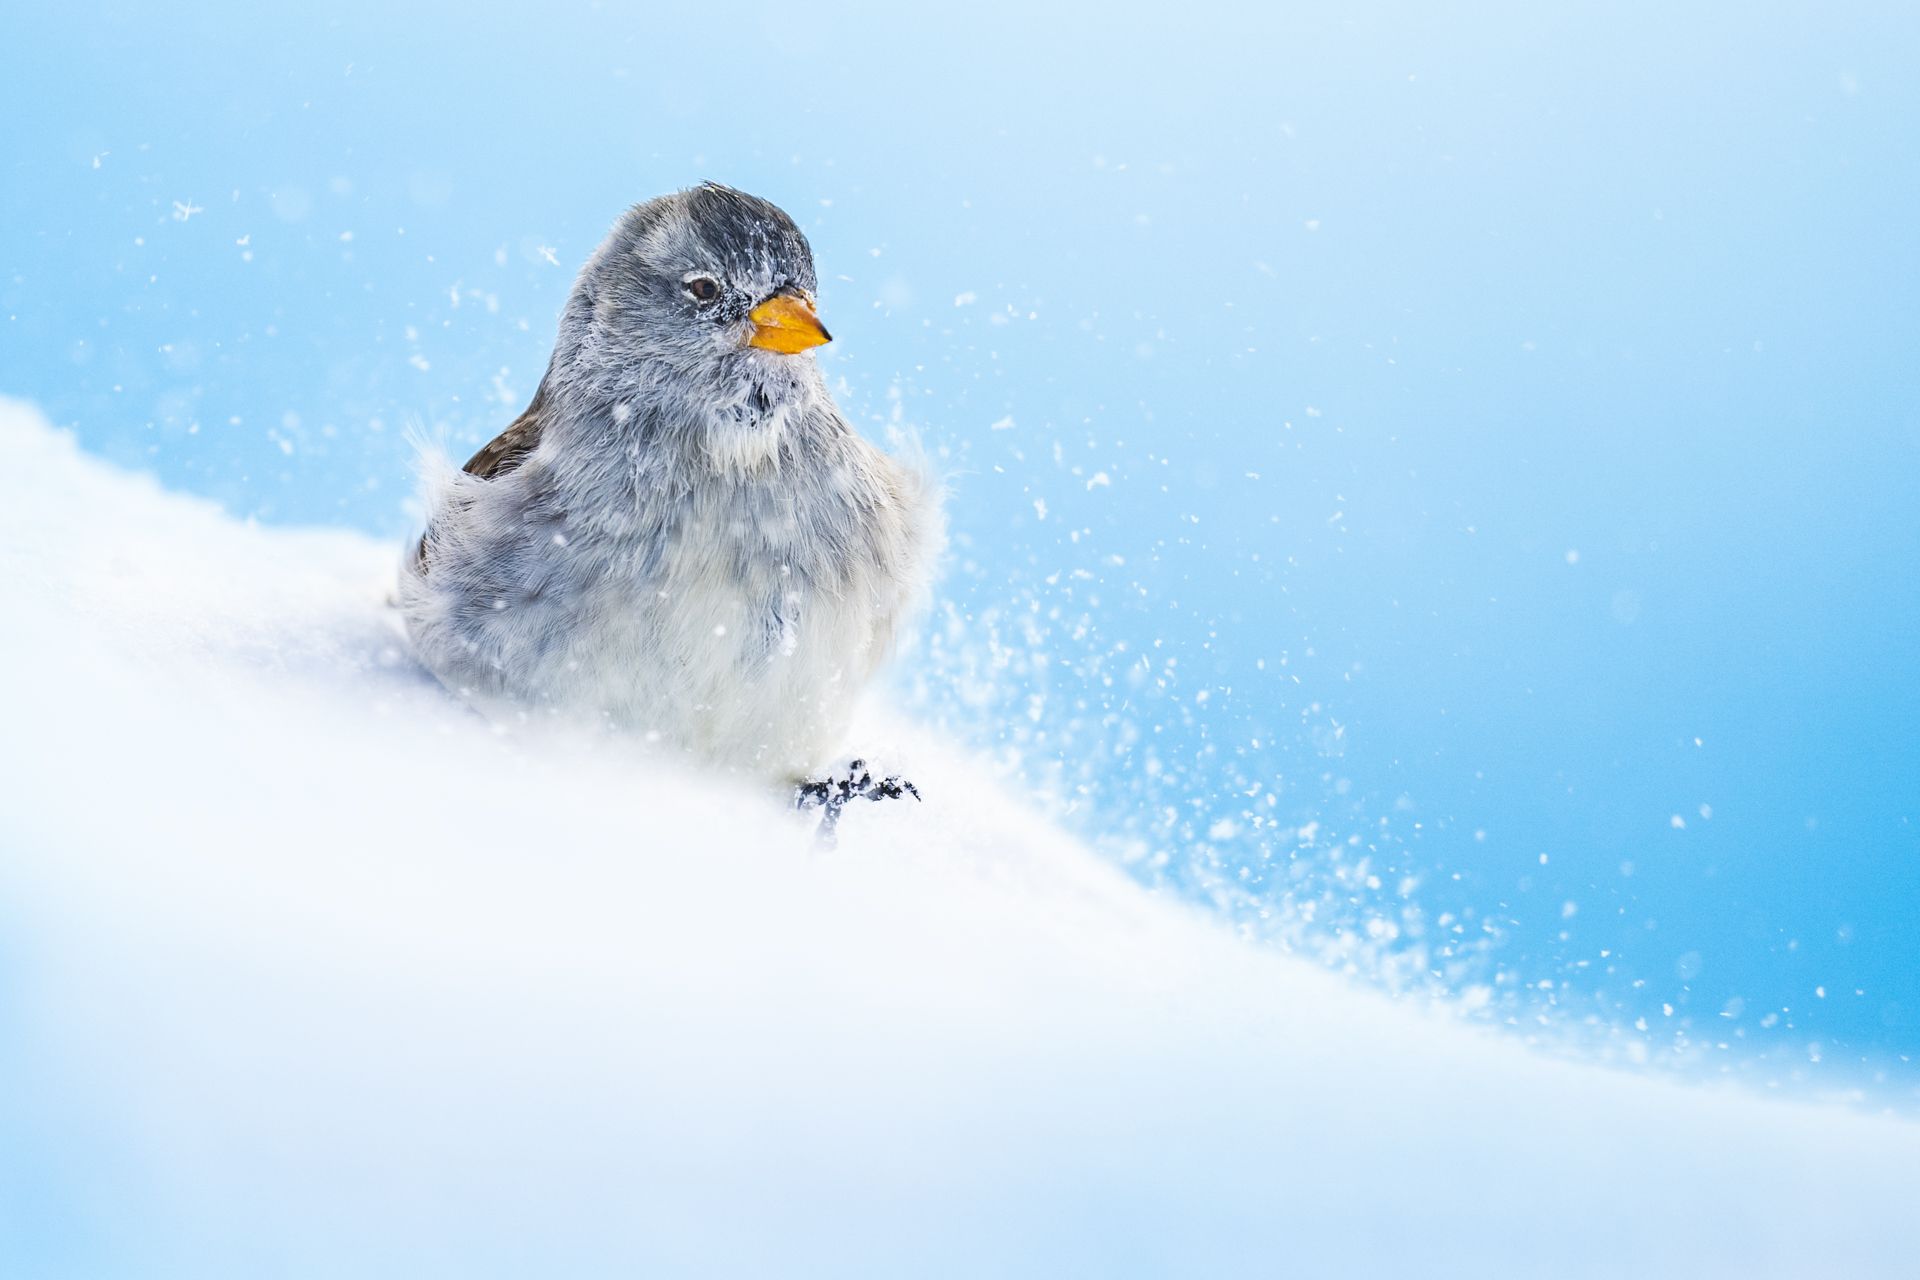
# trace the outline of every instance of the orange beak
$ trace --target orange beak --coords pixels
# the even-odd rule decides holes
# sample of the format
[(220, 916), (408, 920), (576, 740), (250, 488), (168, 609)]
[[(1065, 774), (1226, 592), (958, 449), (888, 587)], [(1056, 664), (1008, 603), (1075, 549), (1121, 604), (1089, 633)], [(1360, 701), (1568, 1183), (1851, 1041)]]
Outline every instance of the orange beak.
[(784, 354), (795, 354), (830, 341), (830, 335), (820, 322), (810, 302), (805, 298), (794, 294), (782, 293), (766, 300), (753, 309), (748, 316), (755, 326), (747, 345)]

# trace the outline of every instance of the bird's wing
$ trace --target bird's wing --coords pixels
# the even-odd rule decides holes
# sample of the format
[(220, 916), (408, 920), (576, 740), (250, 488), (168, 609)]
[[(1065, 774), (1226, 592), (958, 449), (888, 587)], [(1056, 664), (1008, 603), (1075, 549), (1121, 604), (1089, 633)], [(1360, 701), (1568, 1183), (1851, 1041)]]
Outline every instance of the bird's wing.
[(527, 408), (507, 429), (476, 453), (464, 466), (464, 471), (482, 479), (494, 479), (518, 467), (538, 444), (543, 430), (546, 396), (544, 382)]
[[(542, 435), (546, 405), (546, 391), (544, 381), (530, 404), (508, 428), (477, 452), (464, 466), (463, 471), (483, 480), (496, 479), (514, 470), (534, 451)], [(429, 546), (434, 530), (430, 527), (422, 535), (414, 550), (412, 561), (415, 572), (425, 574), (429, 564)]]

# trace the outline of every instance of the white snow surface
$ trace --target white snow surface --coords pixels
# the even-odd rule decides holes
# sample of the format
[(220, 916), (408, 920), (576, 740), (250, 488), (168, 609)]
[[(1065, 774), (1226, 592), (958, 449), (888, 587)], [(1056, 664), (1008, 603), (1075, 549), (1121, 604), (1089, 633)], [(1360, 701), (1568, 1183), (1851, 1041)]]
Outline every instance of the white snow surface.
[(352, 533), (255, 528), (83, 454), (28, 406), (0, 400), (0, 445), (16, 479), (0, 517), (7, 601), (0, 638), (0, 1272), (10, 1276), (1234, 1276), (1362, 1274), (1589, 1276), (1911, 1275), (1920, 1250), (1920, 1125), (1831, 1107), (1703, 1089), (1546, 1058), (1431, 1008), (1362, 991), (1141, 889), (1030, 811), (990, 768), (908, 726), (869, 715), (866, 746), (919, 781), (927, 800), (850, 810), (839, 850), (823, 853), (776, 803), (604, 740), (521, 740), (490, 729), (411, 665), (384, 602), (399, 550)]

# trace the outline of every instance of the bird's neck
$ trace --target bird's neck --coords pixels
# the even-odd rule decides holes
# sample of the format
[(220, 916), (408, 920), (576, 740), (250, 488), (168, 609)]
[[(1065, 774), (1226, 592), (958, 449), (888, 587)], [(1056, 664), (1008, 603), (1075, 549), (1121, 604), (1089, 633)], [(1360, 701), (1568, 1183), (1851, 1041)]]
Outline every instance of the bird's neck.
[(838, 422), (817, 372), (771, 391), (761, 383), (741, 382), (715, 387), (647, 376), (646, 370), (629, 367), (622, 375), (586, 381), (570, 377), (561, 388), (551, 372), (540, 393), (552, 407), (552, 430), (577, 442), (591, 456), (618, 459), (650, 474), (693, 476), (717, 474), (742, 479), (773, 477), (827, 442)]

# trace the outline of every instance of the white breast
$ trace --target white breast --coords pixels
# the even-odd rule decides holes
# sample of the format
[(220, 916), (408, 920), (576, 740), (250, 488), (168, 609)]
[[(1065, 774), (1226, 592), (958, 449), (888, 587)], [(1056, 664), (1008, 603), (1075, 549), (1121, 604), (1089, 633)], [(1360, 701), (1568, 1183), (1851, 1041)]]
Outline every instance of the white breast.
[(837, 594), (808, 589), (792, 564), (742, 562), (737, 540), (719, 521), (703, 520), (687, 524), (666, 562), (665, 578), (637, 594), (617, 570), (601, 577), (568, 624), (570, 638), (545, 679), (559, 700), (570, 706), (600, 711), (619, 726), (657, 737), (708, 758), (791, 776), (804, 776), (838, 745), (855, 698), (875, 664), (876, 619), (871, 596), (865, 588)]

